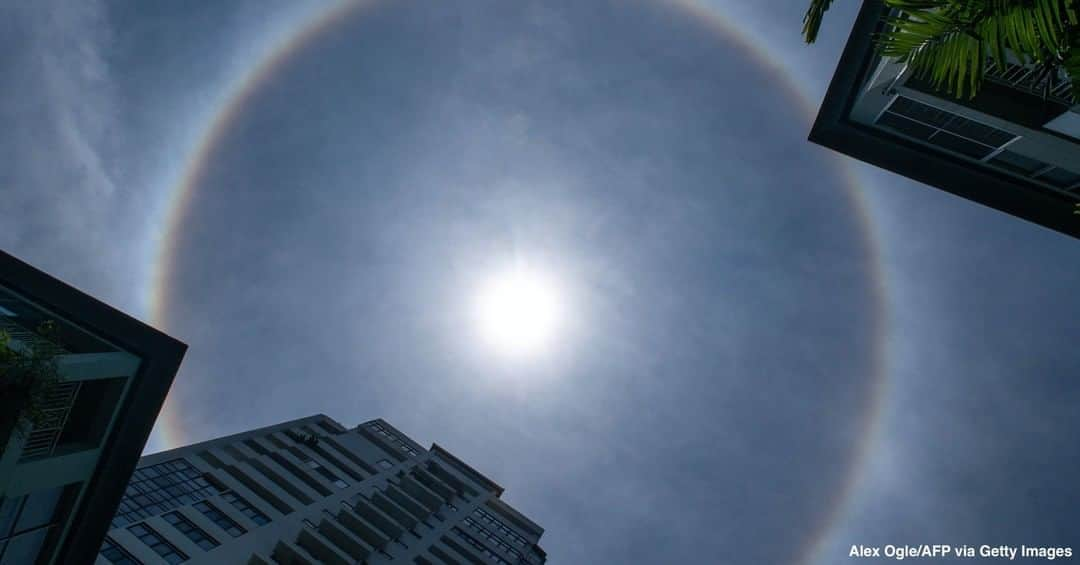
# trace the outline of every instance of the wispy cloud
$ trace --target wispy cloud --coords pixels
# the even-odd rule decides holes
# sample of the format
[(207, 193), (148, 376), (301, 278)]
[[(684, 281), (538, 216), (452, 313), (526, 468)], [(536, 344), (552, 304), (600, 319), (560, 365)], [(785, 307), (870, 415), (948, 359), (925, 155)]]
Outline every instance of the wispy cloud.
[(20, 220), (0, 223), (0, 246), (63, 279), (77, 281), (84, 289), (111, 301), (126, 301), (119, 284), (132, 267), (126, 260), (135, 236), (131, 229), (132, 189), (125, 189), (124, 142), (121, 107), (110, 69), (109, 50), (113, 36), (106, 8), (101, 2), (68, 2), (48, 0), (39, 2), (10, 3), (0, 10), (3, 15), (4, 74), (0, 75), (0, 113), (7, 132), (0, 140), (0, 176), (6, 215), (17, 215)]

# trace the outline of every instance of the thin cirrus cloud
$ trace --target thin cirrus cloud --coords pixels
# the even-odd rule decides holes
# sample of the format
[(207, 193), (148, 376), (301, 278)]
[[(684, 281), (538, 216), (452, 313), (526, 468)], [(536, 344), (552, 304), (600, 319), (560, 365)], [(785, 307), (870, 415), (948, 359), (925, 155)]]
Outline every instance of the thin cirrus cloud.
[(139, 199), (138, 191), (127, 188), (123, 159), (125, 144), (121, 105), (107, 57), (113, 32), (102, 2), (46, 2), (8, 3), (2, 8), (3, 73), (0, 77), (0, 108), (5, 128), (0, 156), (6, 214), (19, 217), (0, 226), (0, 244), (54, 274), (77, 282), (81, 287), (120, 304), (133, 305), (129, 285), (139, 282), (127, 275), (132, 271), (131, 242), (141, 238), (131, 201)]

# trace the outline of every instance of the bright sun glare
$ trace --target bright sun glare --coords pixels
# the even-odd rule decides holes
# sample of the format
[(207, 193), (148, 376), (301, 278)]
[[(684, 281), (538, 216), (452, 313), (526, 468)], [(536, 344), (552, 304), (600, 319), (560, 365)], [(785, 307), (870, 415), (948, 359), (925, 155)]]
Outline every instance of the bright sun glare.
[(518, 356), (536, 354), (549, 345), (557, 332), (563, 316), (562, 298), (554, 280), (545, 274), (519, 266), (492, 277), (479, 290), (475, 304), (478, 329), (481, 337), (488, 345), (501, 353)]

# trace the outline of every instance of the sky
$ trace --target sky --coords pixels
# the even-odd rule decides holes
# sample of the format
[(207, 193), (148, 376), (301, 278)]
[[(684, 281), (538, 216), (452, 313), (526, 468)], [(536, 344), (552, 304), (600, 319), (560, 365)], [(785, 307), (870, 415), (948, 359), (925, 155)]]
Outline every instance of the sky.
[[(507, 488), (503, 498), (547, 529), (542, 541), (552, 563), (843, 563), (852, 544), (1079, 545), (1078, 426), (1080, 247), (1070, 238), (859, 163), (805, 141), (854, 17), (856, 2), (831, 10), (817, 45), (803, 46), (799, 36), (804, 3), (640, 0), (381, 1), (349, 9), (283, 55), (282, 46), (335, 8), (329, 1), (237, 0), (226, 3), (38, 0), (0, 3), (0, 134), (1, 248), (188, 343), (190, 348), (147, 449), (155, 451), (322, 412), (349, 426), (381, 416), (422, 444), (439, 443)], [(565, 318), (540, 354), (513, 356), (479, 337), (471, 307), (487, 280), (512, 265), (525, 265), (558, 281)]]

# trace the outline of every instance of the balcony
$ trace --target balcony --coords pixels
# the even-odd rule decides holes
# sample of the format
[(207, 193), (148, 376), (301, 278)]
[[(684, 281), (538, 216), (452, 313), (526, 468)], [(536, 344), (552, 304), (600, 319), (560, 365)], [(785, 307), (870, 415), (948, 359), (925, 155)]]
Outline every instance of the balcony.
[(38, 333), (26, 328), (9, 317), (0, 315), (0, 333), (5, 333), (10, 337), (12, 341), (38, 350), (53, 355), (58, 355), (70, 353), (65, 349), (57, 343), (44, 337)]
[(44, 417), (40, 425), (35, 425), (27, 436), (20, 459), (22, 461), (51, 456), (55, 450), (62, 432), (67, 422), (81, 386), (82, 382), (60, 382), (51, 388), (46, 394), (42, 407)]
[(1041, 97), (1046, 93), (1048, 99), (1068, 107), (1080, 102), (1073, 96), (1071, 83), (1068, 76), (1062, 70), (1058, 71), (1053, 84), (1047, 93), (1046, 89), (1049, 76), (1039, 73), (1034, 65), (1026, 65), (1013, 62), (1008, 62), (1003, 68), (991, 60), (987, 64), (984, 76), (986, 80), (994, 82), (1031, 94)]

